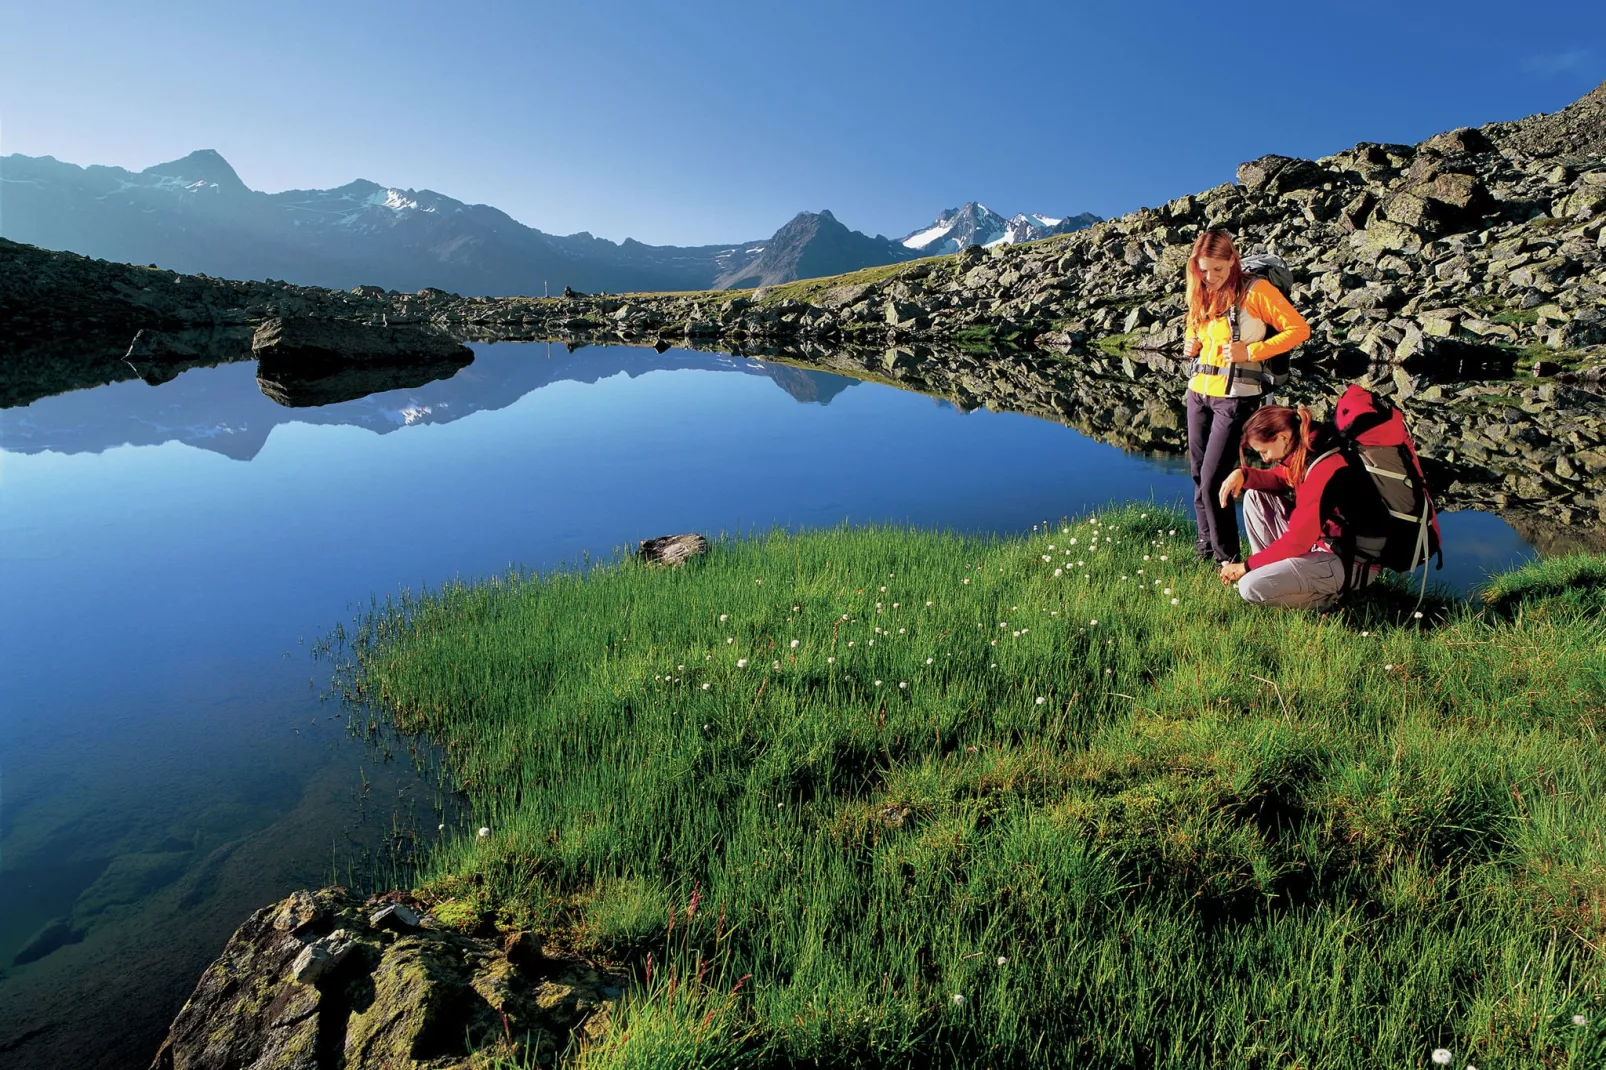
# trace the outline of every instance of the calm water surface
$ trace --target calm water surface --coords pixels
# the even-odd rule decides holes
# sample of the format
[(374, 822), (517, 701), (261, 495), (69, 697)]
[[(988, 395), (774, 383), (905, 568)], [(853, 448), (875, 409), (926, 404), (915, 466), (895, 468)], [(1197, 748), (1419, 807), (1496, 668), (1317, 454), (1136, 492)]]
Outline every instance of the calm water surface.
[[(1192, 491), (1182, 459), (1130, 456), (1051, 422), (1014, 414), (971, 412), (890, 387), (782, 365), (687, 351), (477, 345), (475, 362), (449, 380), (318, 408), (285, 409), (261, 395), (251, 363), (192, 370), (156, 388), (137, 380), (75, 392), (0, 413), (0, 975), (0, 1066), (144, 1066), (201, 970), (240, 920), (291, 889), (345, 877), (396, 824), (433, 827), (441, 800), (431, 780), (380, 758), (343, 734), (334, 703), (319, 700), (329, 672), (308, 654), (314, 639), (384, 594), (521, 565), (544, 569), (660, 535), (877, 521), (1007, 533), (1117, 500), (1185, 501)], [(1532, 555), (1499, 517), (1463, 512), (1444, 517), (1448, 566), (1434, 577), (1463, 589)]]

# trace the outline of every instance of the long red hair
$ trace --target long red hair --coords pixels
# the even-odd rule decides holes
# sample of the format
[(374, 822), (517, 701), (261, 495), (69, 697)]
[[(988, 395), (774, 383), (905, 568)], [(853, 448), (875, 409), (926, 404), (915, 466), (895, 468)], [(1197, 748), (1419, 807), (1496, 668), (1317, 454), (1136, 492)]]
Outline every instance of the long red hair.
[(1243, 426), (1240, 444), (1240, 463), (1247, 466), (1247, 449), (1257, 443), (1267, 444), (1284, 432), (1291, 433), (1292, 439), (1290, 451), (1280, 463), (1288, 470), (1290, 484), (1296, 487), (1303, 482), (1309, 464), (1314, 432), (1312, 413), (1302, 405), (1298, 410), (1284, 406), (1266, 406), (1253, 413)]
[[(1245, 278), (1239, 254), (1229, 233), (1219, 230), (1206, 230), (1197, 237), (1187, 264), (1186, 273), (1187, 326), (1196, 329), (1213, 319), (1225, 315), (1227, 311), (1241, 300)], [(1198, 262), (1200, 256), (1215, 259), (1230, 259), (1231, 263), (1227, 280), (1222, 287), (1213, 291), (1208, 288)]]

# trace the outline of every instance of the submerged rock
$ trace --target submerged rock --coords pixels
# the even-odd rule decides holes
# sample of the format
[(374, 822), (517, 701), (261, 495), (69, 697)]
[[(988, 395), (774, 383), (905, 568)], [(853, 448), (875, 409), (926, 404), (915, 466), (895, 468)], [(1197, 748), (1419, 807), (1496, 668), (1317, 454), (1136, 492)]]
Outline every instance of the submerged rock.
[(311, 1070), (339, 1066), (352, 1070), (391, 1070), (409, 1067), (449, 1070), (470, 1065), (470, 1051), (486, 1049), (523, 1062), (548, 1059), (574, 1041), (598, 1035), (623, 984), (580, 962), (554, 960), (530, 951), (531, 934), (517, 934), (503, 944), (450, 931), (403, 903), (359, 899), (338, 888), (299, 892), (254, 914), (230, 939), (171, 1026), (151, 1070), (178, 1070), (223, 1067), (251, 1070)]

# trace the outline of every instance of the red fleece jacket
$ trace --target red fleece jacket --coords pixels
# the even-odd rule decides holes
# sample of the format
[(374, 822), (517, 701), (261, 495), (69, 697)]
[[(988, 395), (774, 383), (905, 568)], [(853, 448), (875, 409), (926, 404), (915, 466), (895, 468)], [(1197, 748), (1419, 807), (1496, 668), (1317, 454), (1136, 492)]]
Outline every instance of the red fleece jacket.
[[(1249, 557), (1245, 563), (1250, 571), (1276, 562), (1308, 553), (1323, 539), (1335, 539), (1342, 534), (1341, 520), (1335, 508), (1323, 506), (1335, 475), (1350, 466), (1340, 453), (1332, 453), (1311, 466), (1295, 490), (1295, 502), (1286, 531), (1270, 545)], [(1287, 466), (1280, 463), (1271, 469), (1243, 468), (1246, 489), (1284, 493), (1291, 488)]]

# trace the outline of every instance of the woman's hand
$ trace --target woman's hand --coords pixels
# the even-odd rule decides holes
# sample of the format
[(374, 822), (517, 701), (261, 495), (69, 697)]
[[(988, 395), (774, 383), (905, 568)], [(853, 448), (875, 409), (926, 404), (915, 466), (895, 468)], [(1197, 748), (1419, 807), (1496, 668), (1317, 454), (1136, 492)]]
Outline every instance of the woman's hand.
[(1226, 355), (1228, 362), (1233, 363), (1246, 362), (1250, 359), (1248, 353), (1248, 343), (1240, 341), (1231, 343), (1226, 348)]
[(1183, 352), (1184, 358), (1190, 360), (1196, 358), (1202, 349), (1202, 342), (1197, 338), (1192, 338), (1185, 341)]
[(1224, 508), (1228, 505), (1229, 499), (1239, 497), (1244, 489), (1246, 480), (1242, 468), (1235, 468), (1226, 478), (1221, 485), (1218, 496), (1219, 503)]
[(1242, 579), (1248, 570), (1246, 564), (1239, 562), (1228, 562), (1221, 565), (1220, 577), (1223, 584), (1230, 585)]

